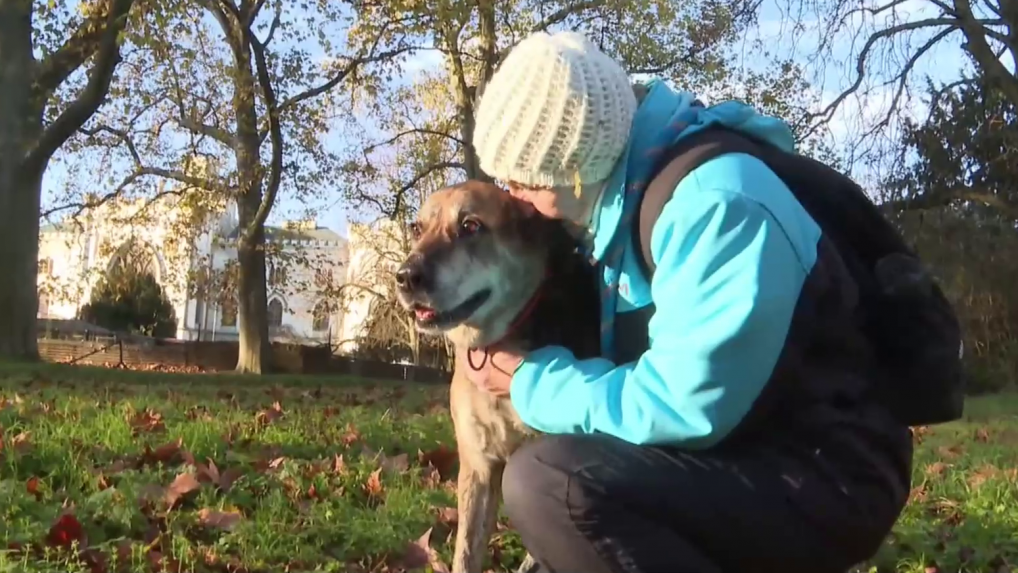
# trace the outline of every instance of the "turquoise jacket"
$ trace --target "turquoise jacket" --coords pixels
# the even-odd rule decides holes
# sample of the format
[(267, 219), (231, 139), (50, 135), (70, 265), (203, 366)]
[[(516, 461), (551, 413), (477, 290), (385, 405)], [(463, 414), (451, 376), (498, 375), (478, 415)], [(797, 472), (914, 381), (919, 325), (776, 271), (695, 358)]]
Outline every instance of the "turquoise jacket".
[[(563, 347), (544, 347), (529, 354), (513, 375), (510, 390), (511, 401), (525, 424), (545, 433), (606, 433), (636, 444), (670, 444), (693, 448), (708, 447), (723, 439), (742, 421), (769, 380), (781, 353), (803, 285), (816, 260), (821, 231), (782, 182), (761, 161), (744, 154), (727, 154), (706, 162), (680, 182), (653, 229), (650, 247), (657, 268), (650, 283), (643, 277), (637, 253), (630, 244), (622, 259), (616, 313), (655, 304), (648, 328), (650, 347), (637, 361), (618, 365), (605, 358), (578, 360)], [(689, 115), (694, 95), (674, 91), (662, 81), (653, 81), (635, 116), (628, 148), (608, 181), (597, 217), (593, 254), (600, 261), (615, 234), (632, 232), (621, 220), (623, 191), (629, 178), (650, 175), (654, 148), (667, 147), (682, 137), (713, 124), (725, 125), (793, 150), (793, 136), (787, 125), (736, 101), (699, 109), (689, 126), (677, 133), (667, 128), (676, 117)]]

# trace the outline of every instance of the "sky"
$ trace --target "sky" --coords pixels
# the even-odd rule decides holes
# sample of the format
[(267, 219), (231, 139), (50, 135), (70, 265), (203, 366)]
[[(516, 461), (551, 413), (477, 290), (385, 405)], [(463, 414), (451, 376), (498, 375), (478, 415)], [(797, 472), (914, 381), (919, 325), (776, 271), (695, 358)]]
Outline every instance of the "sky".
[[(808, 30), (803, 34), (793, 34), (793, 21), (781, 8), (788, 0), (764, 0), (758, 24), (745, 35), (745, 49), (739, 56), (739, 63), (749, 69), (759, 68), (763, 61), (751, 47), (751, 42), (760, 39), (777, 55), (787, 55), (813, 70), (811, 80), (823, 106), (830, 102), (855, 80), (855, 57), (869, 33), (853, 38), (857, 33), (872, 31), (873, 22), (851, 21), (833, 45), (833, 51), (820, 62), (813, 61), (817, 52), (817, 34), (809, 30), (817, 27), (817, 20), (806, 15), (795, 18)], [(879, 119), (891, 100), (893, 86), (868, 88), (868, 96), (847, 99), (831, 121), (831, 133), (836, 140), (844, 142), (858, 136), (861, 129)], [(916, 68), (913, 83), (927, 75), (936, 80), (951, 81), (966, 64), (956, 41), (942, 44), (920, 61)], [(337, 196), (324, 198), (317, 219), (318, 224), (332, 229), (343, 235), (347, 234), (348, 213), (342, 200)], [(65, 183), (68, 173), (60, 162), (55, 162), (47, 172), (43, 182), (43, 203), (51, 203)], [(442, 63), (436, 51), (426, 51), (413, 56), (405, 67), (404, 77), (410, 82), (418, 73), (433, 69)], [(932, 4), (926, 0), (908, 0), (898, 6), (895, 16), (907, 21), (932, 16)], [(275, 206), (270, 222), (278, 223), (304, 209), (304, 205), (288, 199)], [(335, 129), (326, 135), (326, 145), (344, 146), (343, 129)], [(922, 103), (912, 102), (908, 107), (912, 113), (922, 113)], [(888, 53), (874, 53), (874, 64), (878, 64)], [(879, 78), (882, 74), (878, 68), (873, 77)], [(789, 41), (792, 36), (799, 36), (798, 42)]]

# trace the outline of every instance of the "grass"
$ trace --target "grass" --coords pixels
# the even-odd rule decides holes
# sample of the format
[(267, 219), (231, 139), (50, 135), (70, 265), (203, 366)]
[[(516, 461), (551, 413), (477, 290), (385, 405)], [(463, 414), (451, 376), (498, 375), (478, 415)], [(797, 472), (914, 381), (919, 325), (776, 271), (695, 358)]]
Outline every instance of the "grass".
[[(199, 572), (386, 571), (440, 569), (449, 559), (455, 522), (453, 433), (447, 410), (447, 389), (342, 379), (145, 373), (55, 365), (0, 365), (0, 571), (36, 572), (191, 571)], [(891, 538), (869, 568), (884, 572), (1007, 571), (1018, 555), (1018, 396), (972, 399), (964, 422), (919, 430), (912, 501)], [(497, 571), (513, 570), (525, 554), (511, 530), (502, 526), (491, 546), (490, 569)]]

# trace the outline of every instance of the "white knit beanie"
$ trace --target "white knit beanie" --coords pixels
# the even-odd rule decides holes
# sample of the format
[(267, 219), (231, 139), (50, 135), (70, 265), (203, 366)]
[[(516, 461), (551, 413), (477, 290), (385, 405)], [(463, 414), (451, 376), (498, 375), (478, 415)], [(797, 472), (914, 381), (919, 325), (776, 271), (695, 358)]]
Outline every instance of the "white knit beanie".
[(585, 184), (602, 182), (608, 178), (626, 146), (637, 104), (631, 83), (622, 67), (581, 34), (573, 32), (550, 34), (539, 32), (526, 38), (511, 50), (484, 90), (476, 112), (473, 142), (482, 170), (496, 179), (534, 186), (573, 186), (578, 182)]

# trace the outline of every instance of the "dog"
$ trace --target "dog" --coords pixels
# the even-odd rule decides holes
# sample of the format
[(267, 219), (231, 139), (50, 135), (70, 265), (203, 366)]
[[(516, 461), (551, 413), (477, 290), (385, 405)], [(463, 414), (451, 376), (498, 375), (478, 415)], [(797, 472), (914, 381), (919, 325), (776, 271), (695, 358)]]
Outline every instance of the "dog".
[[(512, 452), (536, 431), (523, 425), (508, 397), (495, 397), (472, 384), (462, 368), (480, 368), (489, 350), (504, 344), (525, 351), (548, 345), (566, 346), (579, 358), (596, 357), (600, 350), (599, 300), (594, 266), (582, 254), (575, 226), (548, 218), (493, 184), (472, 180), (437, 191), (426, 199), (413, 226), (414, 239), (411, 251), (396, 273), (398, 300), (404, 309), (413, 313), (418, 331), (446, 336), (460, 357), (451, 382), (451, 410), (460, 462), (457, 489), (459, 520), (452, 566), (452, 573), (480, 573), (497, 516), (504, 465)], [(520, 571), (529, 570), (535, 564), (529, 553)]]

